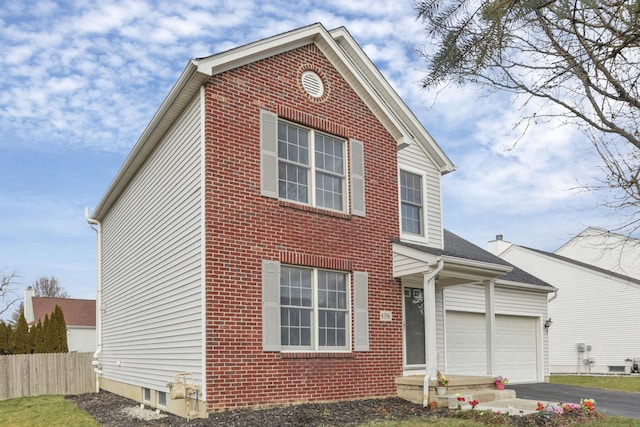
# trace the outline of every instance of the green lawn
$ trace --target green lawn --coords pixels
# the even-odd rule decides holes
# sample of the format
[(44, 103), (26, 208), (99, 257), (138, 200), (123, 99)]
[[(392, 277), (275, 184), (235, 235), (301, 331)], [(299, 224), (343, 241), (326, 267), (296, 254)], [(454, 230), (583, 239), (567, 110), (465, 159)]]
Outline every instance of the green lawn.
[(67, 400), (62, 396), (48, 395), (44, 396), (12, 399), (0, 401), (0, 423), (2, 426), (21, 427), (98, 427), (99, 425), (92, 417), (76, 407), (72, 402)]
[[(76, 407), (72, 402), (67, 400), (62, 396), (38, 396), (40, 397), (13, 399), (0, 401), (0, 425), (15, 427), (99, 427), (98, 423), (90, 416)], [(361, 427), (414, 427), (431, 426), (452, 427), (507, 426), (511, 425), (506, 417), (500, 417), (495, 414), (488, 413), (476, 420), (453, 418), (438, 418), (434, 417), (400, 421), (377, 422), (365, 424)], [(554, 383), (640, 393), (640, 377), (562, 376), (552, 376), (550, 381)], [(613, 427), (617, 426), (640, 427), (640, 419), (633, 419), (609, 416), (605, 416), (597, 421), (579, 424), (588, 427)]]
[(619, 391), (640, 393), (640, 377), (620, 376), (596, 376), (578, 375), (568, 376), (554, 375), (550, 377), (550, 382), (553, 383), (577, 386), (597, 388)]

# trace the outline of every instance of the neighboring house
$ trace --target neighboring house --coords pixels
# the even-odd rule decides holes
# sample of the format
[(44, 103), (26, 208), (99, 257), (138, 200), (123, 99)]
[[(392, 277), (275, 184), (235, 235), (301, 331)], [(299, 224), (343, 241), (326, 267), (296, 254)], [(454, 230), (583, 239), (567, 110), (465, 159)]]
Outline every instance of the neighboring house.
[(69, 352), (96, 352), (96, 300), (65, 298), (35, 297), (33, 290), (30, 286), (25, 290), (24, 310), (25, 318), (30, 327), (40, 321), (44, 321), (45, 315), (51, 316), (54, 310), (57, 304), (62, 310), (67, 328), (67, 343)]
[[(630, 365), (627, 359), (636, 359), (640, 363), (640, 340), (636, 339), (640, 324), (640, 280), (597, 266), (561, 255), (516, 245), (505, 241), (499, 238), (489, 243), (489, 250), (509, 262), (546, 281), (558, 289), (557, 295), (549, 303), (549, 315), (553, 322), (548, 330), (550, 367), (551, 374), (572, 373), (596, 373), (600, 374), (615, 373), (628, 372)], [(573, 257), (581, 257), (575, 245), (586, 242), (576, 237), (557, 251), (562, 253), (571, 247)], [(601, 251), (591, 248), (585, 252), (585, 260), (598, 253), (606, 253), (606, 247)], [(607, 256), (602, 254), (600, 260), (606, 260)]]
[(328, 31), (319, 23), (204, 58), (190, 61), (93, 212), (87, 219), (98, 231), (98, 344), (96, 370), (100, 387), (182, 415), (192, 415), (178, 397), (197, 395), (167, 386), (179, 372), (189, 372), (199, 390), (199, 414), (231, 408), (395, 395), (395, 378), (443, 369), (445, 373), (510, 375), (519, 380), (542, 381), (547, 374), (545, 366), (546, 343), (542, 332), (548, 294), (553, 288), (442, 229), (441, 176), (454, 170), (451, 162), (344, 28)]
[(559, 248), (553, 253), (611, 271), (640, 280), (640, 240), (595, 227), (588, 227)]

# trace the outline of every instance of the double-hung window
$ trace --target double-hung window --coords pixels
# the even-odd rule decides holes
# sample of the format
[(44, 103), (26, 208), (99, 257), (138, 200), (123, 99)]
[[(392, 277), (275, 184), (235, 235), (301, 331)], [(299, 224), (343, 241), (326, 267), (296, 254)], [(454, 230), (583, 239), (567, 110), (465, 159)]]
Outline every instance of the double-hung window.
[(349, 348), (349, 293), (348, 288), (349, 276), (345, 273), (336, 271), (288, 266), (282, 266), (280, 270), (280, 317), (281, 345), (283, 349), (301, 350), (345, 350)]
[(345, 211), (345, 141), (327, 134), (279, 120), (277, 136), (278, 170), (278, 196), (283, 199), (318, 207), (339, 211)]
[(424, 236), (423, 209), (423, 194), (422, 177), (423, 176), (402, 170), (400, 170), (400, 177), (401, 221), (402, 232), (420, 236)]

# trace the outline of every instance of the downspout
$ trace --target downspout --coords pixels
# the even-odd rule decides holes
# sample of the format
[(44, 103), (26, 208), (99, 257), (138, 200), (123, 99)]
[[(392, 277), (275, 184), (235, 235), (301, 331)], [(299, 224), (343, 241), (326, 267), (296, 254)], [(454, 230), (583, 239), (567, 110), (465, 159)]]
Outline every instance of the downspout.
[(547, 303), (549, 303), (556, 299), (557, 298), (559, 289), (556, 288), (553, 293), (553, 296), (549, 299), (548, 299)]
[[(427, 315), (426, 298), (423, 297), (425, 330), (425, 374), (423, 384), (423, 406), (426, 407), (429, 405), (429, 386), (432, 374), (435, 368), (427, 365), (427, 361), (433, 362), (428, 358), (430, 341), (426, 339), (429, 319)], [(427, 274), (426, 273), (424, 282), (425, 286), (439, 274), (443, 268), (445, 262), (440, 258), (438, 258), (438, 262), (436, 268)], [(423, 295), (426, 295), (427, 290), (426, 287), (423, 291)]]
[(85, 216), (86, 220), (91, 227), (97, 234), (97, 250), (96, 273), (96, 335), (97, 349), (93, 356), (92, 367), (93, 365), (96, 376), (96, 393), (99, 393), (100, 389), (99, 379), (103, 372), (102, 371), (99, 358), (102, 352), (102, 308), (101, 269), (102, 263), (101, 236), (101, 223), (97, 220), (89, 216), (89, 210), (88, 206), (85, 210)]

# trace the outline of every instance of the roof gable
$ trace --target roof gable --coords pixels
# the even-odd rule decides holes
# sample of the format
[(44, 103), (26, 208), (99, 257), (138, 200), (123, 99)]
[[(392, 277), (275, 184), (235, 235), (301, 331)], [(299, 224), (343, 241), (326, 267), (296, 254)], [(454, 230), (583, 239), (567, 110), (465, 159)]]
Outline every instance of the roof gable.
[(634, 284), (635, 285), (640, 286), (640, 280), (602, 268), (594, 266), (590, 264), (579, 261), (556, 254), (523, 246), (513, 245), (507, 251), (517, 248), (528, 251), (530, 251), (549, 258), (549, 259), (558, 263), (566, 263), (578, 268), (588, 270), (595, 273), (608, 276), (613, 279), (621, 282)]
[(431, 158), (442, 175), (455, 169), (453, 164), (355, 41), (343, 27), (328, 32), (321, 23), (317, 23), (207, 57), (194, 59), (189, 62), (134, 147), (95, 209), (93, 217), (101, 220), (135, 174), (189, 102), (211, 76), (310, 44), (314, 43), (364, 102), (401, 148), (406, 144), (419, 144)]
[(34, 323), (44, 320), (46, 314), (51, 316), (57, 304), (62, 309), (64, 316), (65, 322), (67, 326), (73, 326), (96, 327), (96, 300), (91, 300), (64, 298), (36, 297), (32, 297), (33, 310), (34, 314)]

